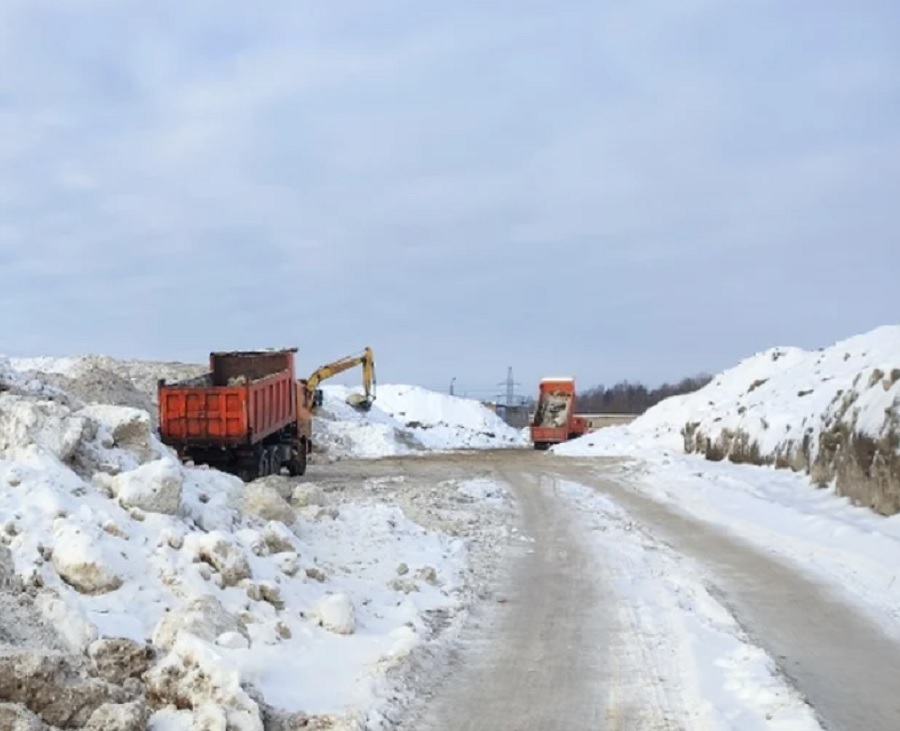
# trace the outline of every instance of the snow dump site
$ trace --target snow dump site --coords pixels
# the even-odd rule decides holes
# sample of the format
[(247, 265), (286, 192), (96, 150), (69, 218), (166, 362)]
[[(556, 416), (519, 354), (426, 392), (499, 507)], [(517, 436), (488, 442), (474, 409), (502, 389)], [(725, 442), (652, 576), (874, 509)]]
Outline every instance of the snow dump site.
[(408, 386), (380, 386), (374, 408), (363, 416), (347, 404), (348, 388), (329, 386), (313, 427), (317, 449), (303, 478), (269, 477), (248, 484), (208, 468), (182, 465), (154, 436), (156, 380), (196, 376), (203, 367), (92, 358), (0, 360), (0, 729), (18, 731), (284, 731), (331, 728), (359, 731), (440, 731), (459, 728), (795, 731), (900, 729), (895, 678), (900, 662), (900, 481), (897, 414), (900, 407), (900, 327), (885, 327), (814, 352), (778, 347), (748, 358), (696, 393), (664, 401), (628, 426), (606, 428), (543, 453), (480, 404)]
[[(402, 699), (405, 666), (436, 661), (478, 591), (470, 566), (470, 538), (476, 534), (482, 544), (501, 539), (509, 501), (475, 480), (450, 482), (428, 498), (428, 511), (408, 502), (418, 498), (380, 480), (361, 480), (352, 490), (274, 476), (246, 485), (234, 477), (204, 468), (183, 466), (153, 434), (156, 379), (193, 376), (203, 368), (91, 358), (0, 360), (0, 728), (22, 730), (86, 728), (95, 731), (181, 730), (236, 731), (378, 727), (381, 714)], [(377, 457), (445, 449), (520, 446), (524, 438), (479, 404), (408, 387), (383, 386), (375, 409), (364, 419), (344, 404), (341, 387), (326, 388), (326, 404), (314, 427), (324, 452), (314, 455), (313, 465), (350, 457)], [(475, 497), (485, 500), (478, 512), (470, 509)]]
[(618, 469), (618, 479), (645, 495), (734, 534), (825, 583), (875, 621), (884, 630), (900, 638), (900, 581), (897, 574), (900, 544), (900, 326), (886, 326), (813, 352), (781, 347), (762, 352), (717, 376), (708, 386), (695, 393), (666, 400), (629, 425), (612, 427), (553, 448), (555, 455), (572, 457), (629, 456)]

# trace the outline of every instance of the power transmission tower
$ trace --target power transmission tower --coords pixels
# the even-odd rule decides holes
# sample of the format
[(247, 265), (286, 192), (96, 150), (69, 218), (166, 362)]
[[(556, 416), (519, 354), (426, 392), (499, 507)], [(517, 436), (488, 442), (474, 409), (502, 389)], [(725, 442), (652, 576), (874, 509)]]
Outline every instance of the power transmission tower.
[(505, 405), (509, 407), (515, 405), (515, 387), (522, 384), (515, 381), (513, 375), (513, 368), (510, 366), (508, 370), (507, 380), (497, 385), (506, 385), (506, 398)]

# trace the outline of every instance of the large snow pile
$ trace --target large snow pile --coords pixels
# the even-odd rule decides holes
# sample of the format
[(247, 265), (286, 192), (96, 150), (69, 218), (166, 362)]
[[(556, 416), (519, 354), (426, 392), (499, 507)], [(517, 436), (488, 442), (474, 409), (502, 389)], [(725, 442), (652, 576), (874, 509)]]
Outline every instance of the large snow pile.
[[(314, 439), (321, 451), (336, 457), (376, 458), (413, 454), (428, 450), (477, 449), (522, 446), (528, 442), (524, 432), (511, 428), (492, 411), (477, 401), (438, 393), (414, 386), (379, 385), (375, 407), (365, 414), (354, 410), (345, 400), (354, 390), (340, 385), (323, 385), (325, 402), (314, 428)], [(28, 380), (45, 388), (55, 387), (70, 404), (109, 404), (134, 407), (149, 412), (152, 425), (156, 425), (157, 380), (161, 378), (174, 382), (206, 373), (207, 365), (133, 360), (120, 360), (104, 356), (10, 358), (8, 363), (20, 379)]]
[(105, 356), (91, 356), (15, 358), (9, 359), (8, 364), (19, 373), (57, 387), (69, 396), (85, 404), (105, 404), (134, 407), (149, 412), (152, 422), (156, 424), (157, 383), (160, 378), (173, 381), (190, 378), (206, 372), (206, 366), (173, 362), (158, 362), (134, 360), (120, 360)]
[(900, 326), (886, 326), (812, 353), (794, 348), (773, 348), (750, 358), (722, 374), (699, 392), (666, 400), (626, 427), (611, 427), (553, 449), (562, 455), (635, 454), (650, 447), (700, 453), (713, 460), (772, 465), (807, 472), (816, 484), (834, 483), (840, 493), (887, 515), (900, 511)]
[[(82, 727), (92, 715), (90, 728), (144, 728), (147, 718), (155, 731), (195, 728), (253, 730), (300, 727), (302, 715), (359, 714), (373, 702), (386, 673), (429, 636), (428, 612), (455, 613), (465, 550), (462, 540), (415, 525), (398, 509), (385, 505), (331, 504), (323, 493), (280, 477), (245, 485), (236, 478), (212, 470), (183, 467), (154, 436), (147, 413), (126, 407), (68, 405), (64, 393), (0, 364), (0, 550), (10, 550), (16, 581), (45, 623), (24, 639), (60, 634), (58, 641), (20, 642), (12, 655), (0, 648), (0, 664), (22, 680), (13, 688), (0, 683), (0, 710), (24, 725), (33, 721), (32, 713), (59, 728)], [(0, 638), (21, 635), (19, 599), (8, 601), (0, 595)], [(70, 714), (60, 718), (62, 701), (42, 701), (61, 689), (75, 694)], [(39, 693), (36, 687), (59, 675), (60, 687)], [(134, 719), (134, 725), (102, 725), (119, 716)], [(9, 590), (12, 579), (0, 570), (0, 592)], [(404, 580), (398, 583), (398, 565), (404, 565)], [(3, 700), (22, 705), (3, 708)]]
[(399, 385), (380, 385), (374, 406), (366, 413), (358, 412), (345, 402), (353, 390), (342, 386), (324, 386), (323, 414), (327, 416), (316, 420), (314, 439), (331, 453), (339, 456), (380, 457), (410, 454), (425, 450), (480, 449), (523, 446), (527, 443), (522, 431), (512, 428), (493, 412), (478, 401), (442, 394), (415, 386)]
[(313, 440), (316, 448), (334, 458), (352, 457), (357, 458), (377, 458), (413, 454), (425, 448), (412, 432), (404, 424), (383, 411), (376, 404), (367, 412), (357, 411), (345, 401), (354, 391), (344, 386), (323, 386), (324, 402), (313, 423)]
[[(39, 373), (43, 376), (52, 375), (63, 376), (76, 382), (92, 372), (103, 372), (128, 381), (142, 396), (155, 402), (157, 391), (157, 382), (160, 378), (172, 381), (187, 379), (206, 372), (208, 364), (193, 364), (177, 362), (117, 359), (100, 355), (87, 355), (89, 356), (59, 357), (10, 358), (10, 365), (19, 372)], [(115, 403), (105, 398), (101, 403)]]

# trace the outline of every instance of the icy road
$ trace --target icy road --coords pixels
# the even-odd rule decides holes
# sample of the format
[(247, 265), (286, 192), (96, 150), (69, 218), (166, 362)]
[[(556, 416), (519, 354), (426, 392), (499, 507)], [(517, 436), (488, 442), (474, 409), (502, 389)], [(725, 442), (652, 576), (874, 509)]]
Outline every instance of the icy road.
[(623, 729), (633, 730), (770, 729), (831, 729), (889, 731), (900, 729), (900, 699), (895, 688), (900, 652), (896, 637), (833, 587), (822, 583), (787, 560), (755, 547), (723, 529), (645, 496), (622, 481), (614, 461), (566, 459), (516, 450), (336, 464), (312, 470), (317, 483), (404, 476), (411, 490), (477, 477), (506, 487), (517, 508), (516, 527), (497, 561), (498, 571), (441, 672), (431, 669), (411, 679), (419, 698), (385, 725), (405, 730), (460, 731)]

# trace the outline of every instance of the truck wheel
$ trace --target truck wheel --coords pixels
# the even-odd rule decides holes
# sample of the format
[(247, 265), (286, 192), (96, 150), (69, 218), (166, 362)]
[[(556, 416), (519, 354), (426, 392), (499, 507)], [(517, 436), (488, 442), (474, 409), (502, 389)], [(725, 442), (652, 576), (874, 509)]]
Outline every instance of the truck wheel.
[(292, 476), (301, 476), (305, 473), (307, 466), (307, 448), (305, 442), (301, 442), (292, 459), (289, 463), (289, 474)]
[(280, 475), (282, 466), (281, 451), (281, 445), (275, 445), (267, 448), (268, 458), (268, 464), (269, 474), (274, 475)]
[(263, 448), (259, 456), (257, 471), (258, 477), (264, 477), (270, 475), (270, 466), (271, 464), (270, 459), (271, 455), (269, 449)]

